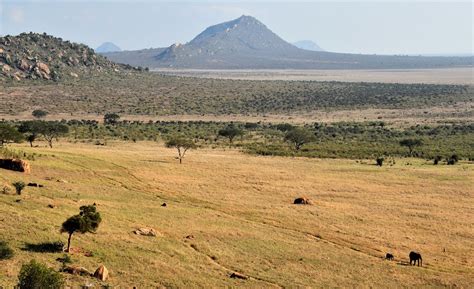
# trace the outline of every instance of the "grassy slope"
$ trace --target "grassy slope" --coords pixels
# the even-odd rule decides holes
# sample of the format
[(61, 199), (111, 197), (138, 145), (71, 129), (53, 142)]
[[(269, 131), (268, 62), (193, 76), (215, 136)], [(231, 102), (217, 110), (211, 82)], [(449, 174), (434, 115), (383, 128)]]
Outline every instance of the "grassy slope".
[[(0, 182), (21, 180), (42, 182), (46, 188), (27, 188), (20, 203), (15, 202), (18, 196), (0, 195), (0, 226), (1, 238), (9, 241), (16, 251), (14, 259), (0, 262), (0, 285), (14, 285), (20, 265), (33, 257), (59, 269), (59, 253), (37, 253), (20, 250), (26, 244), (67, 239), (59, 234), (60, 223), (77, 212), (80, 205), (96, 202), (104, 220), (96, 235), (75, 235), (72, 246), (93, 251), (94, 257), (73, 255), (74, 262), (92, 270), (103, 262), (111, 272), (110, 284), (128, 286), (234, 286), (263, 287), (280, 286), (347, 287), (356, 286), (391, 287), (425, 285), (433, 287), (460, 286), (468, 287), (474, 275), (473, 231), (472, 226), (474, 203), (472, 184), (474, 171), (471, 165), (442, 166), (436, 167), (417, 160), (407, 160), (415, 164), (407, 167), (406, 160), (399, 160), (397, 166), (380, 168), (347, 160), (328, 160), (248, 156), (234, 151), (208, 150), (192, 151), (181, 166), (173, 158), (176, 153), (153, 143), (142, 142), (137, 144), (117, 143), (104, 147), (64, 143), (52, 150), (43, 148), (21, 148), (46, 154), (32, 163), (33, 171), (29, 176), (1, 169)], [(140, 226), (151, 226), (161, 232), (161, 238), (136, 237), (131, 231)], [(424, 268), (405, 266), (409, 250), (419, 250), (424, 258)], [(314, 206), (296, 206), (291, 204), (293, 198), (305, 195), (316, 201)], [(251, 280), (239, 281), (228, 277), (233, 270), (252, 276)], [(393, 252), (397, 261), (391, 263), (380, 258), (387, 252)], [(72, 284), (84, 284), (87, 280), (80, 277), (68, 278)], [(45, 180), (45, 176), (68, 181), (67, 183)], [(47, 208), (48, 203), (59, 205), (54, 209)], [(189, 234), (195, 235), (193, 240), (184, 239)], [(159, 207), (166, 201), (169, 207)]]

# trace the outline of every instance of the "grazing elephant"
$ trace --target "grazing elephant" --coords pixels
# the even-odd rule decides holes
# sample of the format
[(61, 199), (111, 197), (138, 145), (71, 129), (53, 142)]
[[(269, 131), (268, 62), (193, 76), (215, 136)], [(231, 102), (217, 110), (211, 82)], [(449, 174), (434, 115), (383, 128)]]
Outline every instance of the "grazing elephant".
[(413, 265), (416, 265), (416, 262), (418, 262), (418, 266), (422, 265), (422, 259), (421, 254), (413, 251), (409, 254), (410, 261), (410, 265), (412, 265), (412, 261), (413, 261)]
[(384, 257), (388, 260), (394, 260), (394, 258), (393, 254), (389, 253), (386, 253), (386, 257)]

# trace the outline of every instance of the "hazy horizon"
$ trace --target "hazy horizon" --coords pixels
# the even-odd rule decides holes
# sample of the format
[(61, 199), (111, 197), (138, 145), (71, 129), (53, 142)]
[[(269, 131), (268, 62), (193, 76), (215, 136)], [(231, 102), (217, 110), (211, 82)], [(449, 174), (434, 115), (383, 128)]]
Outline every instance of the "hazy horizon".
[(0, 12), (1, 18), (0, 35), (14, 35), (24, 32), (43, 32), (69, 40), (84, 43), (95, 49), (104, 42), (112, 42), (124, 50), (134, 50), (150, 48), (165, 47), (177, 42), (186, 43), (209, 26), (247, 15), (255, 17), (283, 39), (291, 43), (301, 40), (312, 40), (327, 51), (352, 53), (373, 54), (434, 55), (473, 55), (472, 18), (472, 2), (428, 2), (420, 1), (415, 3), (401, 2), (352, 2), (342, 3), (318, 2), (304, 2), (296, 3), (266, 1), (257, 3), (222, 1), (215, 2), (201, 1), (191, 1), (175, 3), (159, 1), (144, 1), (131, 3), (120, 1), (51, 1), (33, 0), (15, 1), (7, 0), (0, 3)]

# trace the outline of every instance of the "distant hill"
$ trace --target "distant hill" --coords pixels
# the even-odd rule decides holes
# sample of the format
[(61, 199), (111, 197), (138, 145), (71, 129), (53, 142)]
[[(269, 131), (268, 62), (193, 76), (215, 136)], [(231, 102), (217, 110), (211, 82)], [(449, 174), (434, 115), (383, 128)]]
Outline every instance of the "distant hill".
[(285, 41), (256, 19), (249, 16), (243, 16), (234, 20), (209, 27), (189, 42), (185, 44), (174, 44), (166, 48), (149, 49), (143, 50), (109, 53), (103, 54), (115, 62), (125, 63), (135, 66), (145, 66), (151, 68), (183, 68), (206, 69), (366, 69), (397, 68), (401, 69), (414, 68), (430, 68), (464, 66), (472, 66), (473, 57), (428, 57), (406, 56), (387, 56), (352, 54), (308, 51), (297, 47)]
[(23, 33), (16, 36), (8, 36), (0, 37), (0, 81), (11, 79), (19, 81), (28, 79), (37, 80), (59, 81), (64, 78), (78, 78), (84, 75), (103, 74), (115, 74), (126, 73), (130, 71), (137, 70), (129, 65), (117, 64), (100, 55), (95, 53), (94, 50), (83, 44), (74, 43), (55, 37), (46, 34), (30, 33)]
[(95, 49), (95, 52), (98, 53), (119, 52), (122, 51), (120, 47), (111, 42), (105, 42)]
[(293, 45), (301, 49), (312, 51), (326, 51), (319, 46), (319, 45), (314, 42), (310, 40), (302, 40), (300, 41), (294, 42)]

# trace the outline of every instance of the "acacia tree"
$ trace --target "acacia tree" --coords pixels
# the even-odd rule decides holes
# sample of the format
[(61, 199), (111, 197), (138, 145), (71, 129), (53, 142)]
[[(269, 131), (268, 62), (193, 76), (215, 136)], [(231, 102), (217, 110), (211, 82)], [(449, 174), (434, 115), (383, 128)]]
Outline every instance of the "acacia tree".
[(52, 145), (53, 139), (58, 139), (59, 137), (64, 135), (68, 133), (69, 129), (67, 125), (57, 122), (41, 122), (41, 124), (39, 128), (39, 133), (45, 138), (48, 143), (48, 144), (50, 148), (54, 147)]
[(0, 123), (0, 147), (3, 147), (4, 144), (11, 143), (17, 143), (22, 141), (23, 139), (23, 135), (14, 127), (6, 123)]
[(40, 131), (40, 129), (42, 122), (40, 121), (24, 121), (26, 122), (22, 122), (18, 129), (19, 132), (26, 134), (26, 139), (30, 144), (31, 147), (33, 147), (33, 143), (36, 139)]
[(241, 136), (245, 133), (241, 129), (232, 124), (229, 125), (223, 129), (219, 130), (218, 133), (219, 136), (227, 137), (228, 138), (230, 143), (232, 144), (235, 137), (240, 136)]
[(316, 139), (314, 135), (309, 131), (303, 128), (298, 127), (291, 130), (286, 133), (284, 139), (292, 144), (297, 151), (305, 144), (313, 141)]
[(181, 164), (184, 157), (187, 151), (191, 149), (195, 149), (197, 147), (193, 140), (180, 136), (175, 136), (171, 138), (165, 143), (166, 147), (171, 148), (175, 148), (177, 149), (179, 162)]
[(49, 112), (39, 109), (32, 111), (32, 116), (36, 117), (34, 118), (40, 119), (45, 117), (49, 114), (47, 113)]
[(114, 113), (108, 113), (104, 115), (104, 124), (109, 124), (113, 125), (117, 124), (120, 119), (120, 116), (118, 114)]
[(418, 139), (404, 139), (399, 142), (400, 145), (408, 148), (409, 150), (409, 155), (412, 156), (413, 154), (414, 148), (423, 145), (423, 144), (422, 140)]
[(76, 232), (83, 234), (88, 232), (93, 233), (97, 230), (102, 219), (101, 218), (100, 213), (96, 211), (96, 205), (90, 205), (86, 206), (80, 206), (80, 213), (69, 218), (62, 224), (61, 233), (69, 233), (67, 248), (66, 252), (69, 252), (72, 235)]

